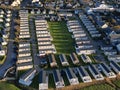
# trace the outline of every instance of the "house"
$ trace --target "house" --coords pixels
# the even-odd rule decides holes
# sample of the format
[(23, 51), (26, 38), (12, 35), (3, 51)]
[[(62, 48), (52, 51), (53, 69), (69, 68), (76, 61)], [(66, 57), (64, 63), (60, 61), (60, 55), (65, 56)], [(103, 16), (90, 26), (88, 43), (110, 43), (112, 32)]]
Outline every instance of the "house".
[(31, 69), (29, 70), (20, 77), (19, 82), (21, 84), (26, 85), (24, 86), (28, 86), (32, 83), (32, 79), (35, 77), (36, 71), (35, 69)]
[(38, 47), (40, 56), (41, 55), (42, 55), (45, 54), (43, 55), (47, 54), (56, 53), (56, 52), (55, 48), (53, 44), (49, 45), (45, 44), (47, 45), (39, 45)]
[(66, 68), (65, 71), (67, 78), (69, 81), (70, 85), (74, 85), (79, 84), (78, 78), (77, 78), (71, 68)]
[(5, 30), (1, 30), (1, 32), (0, 32), (5, 40), (6, 39), (7, 39), (9, 35), (10, 34), (7, 34)]
[(9, 23), (11, 19), (8, 17), (7, 16), (6, 21)]
[(0, 56), (2, 56), (6, 55), (6, 53), (4, 49), (2, 49), (2, 45), (0, 45)]
[[(20, 29), (20, 32), (29, 32), (29, 29), (28, 28), (25, 28), (25, 29)], [(26, 24), (25, 24), (26, 25)], [(27, 27), (27, 26), (26, 26)]]
[(19, 48), (19, 52), (26, 51), (30, 51), (30, 47), (26, 46), (25, 47), (21, 47)]
[(19, 37), (20, 39), (24, 39), (27, 38), (25, 39), (30, 38), (30, 34), (23, 34), (21, 35), (20, 33)]
[(7, 14), (11, 14), (11, 10), (7, 10), (7, 12), (6, 10)]
[(37, 34), (37, 37), (40, 38), (45, 38), (46, 37), (47, 39), (47, 36), (50, 40), (51, 36), (48, 34)]
[(79, 44), (77, 45), (82, 44), (90, 44), (91, 43), (90, 40), (83, 40), (77, 39), (76, 42), (76, 44)]
[(0, 18), (0, 23), (4, 23), (5, 22), (3, 18)]
[(68, 20), (67, 22), (67, 26), (75, 25), (79, 25), (79, 24), (78, 20)]
[(84, 54), (88, 55), (91, 54), (96, 53), (96, 50), (93, 48), (83, 48), (79, 49), (81, 48), (76, 48), (76, 53), (79, 55)]
[(50, 54), (49, 57), (49, 62), (51, 67), (57, 67), (57, 62), (56, 62), (54, 54)]
[(115, 46), (115, 45), (120, 43), (120, 34), (113, 34), (109, 36), (110, 42), (111, 44)]
[(105, 50), (104, 53), (106, 56), (109, 55), (116, 55), (117, 54), (117, 50), (115, 49), (111, 49), (113, 50)]
[(80, 28), (82, 27), (78, 24), (80, 23), (76, 24), (73, 24), (69, 26), (70, 29), (79, 28)]
[(91, 23), (84, 23), (84, 24), (88, 30), (88, 28), (91, 28), (95, 29), (95, 26)]
[(60, 74), (59, 70), (53, 70), (53, 75), (56, 88), (61, 88), (65, 86), (62, 76)]
[(67, 9), (71, 9), (73, 7), (71, 3), (68, 3), (66, 6)]
[(71, 61), (72, 59), (73, 64), (79, 64), (79, 59), (78, 59), (76, 54), (75, 53), (71, 53), (70, 55)]
[(38, 29), (38, 31), (36, 28), (36, 32), (38, 35), (42, 34), (40, 35), (45, 34), (46, 34), (50, 35), (49, 31), (46, 30), (44, 31)]
[(58, 15), (62, 17), (66, 16), (70, 17), (74, 15), (73, 14), (69, 12), (59, 12)]
[(88, 37), (85, 36), (80, 38), (75, 38), (75, 42), (77, 40), (88, 40)]
[(84, 33), (79, 33), (73, 34), (72, 38), (73, 36), (73, 38), (77, 38), (81, 37), (86, 36), (86, 33), (82, 32)]
[(101, 63), (100, 66), (104, 74), (109, 78), (115, 78), (116, 76), (114, 72), (104, 63)]
[(112, 50), (113, 48), (113, 46), (111, 45), (102, 45), (100, 46), (101, 50)]
[(39, 74), (39, 90), (48, 90), (48, 77), (47, 72), (42, 70)]
[(93, 76), (96, 80), (104, 80), (104, 77), (103, 76), (94, 65), (90, 64), (88, 67), (89, 70)]
[[(27, 27), (25, 28), (29, 27), (28, 23), (22, 24), (24, 23), (20, 23), (20, 27)], [(28, 29), (27, 29), (28, 31), (30, 30)]]
[(88, 32), (93, 31), (97, 31), (96, 28), (88, 28), (87, 30)]
[(81, 58), (83, 61), (83, 62), (87, 63), (91, 63), (92, 62), (90, 58), (88, 58), (90, 57), (85, 54), (81, 54)]
[(43, 42), (41, 38), (40, 41), (38, 38), (38, 45), (42, 45), (51, 44), (50, 40), (43, 40)]
[(95, 34), (99, 34), (99, 31), (95, 30), (91, 30), (90, 32), (89, 30), (90, 35)]
[(30, 34), (29, 31), (20, 31), (20, 35), (24, 35), (27, 34), (25, 35)]
[(78, 44), (77, 43), (76, 48), (82, 49), (85, 48), (83, 49), (93, 48), (93, 45), (90, 43), (84, 43), (86, 44), (81, 43), (83, 44)]
[[(23, 61), (24, 63), (24, 59), (26, 62), (28, 60), (32, 60), (29, 58), (27, 58), (31, 56), (30, 45), (30, 43), (28, 42), (19, 42), (19, 46), (18, 57), (20, 59), (23, 59)], [(26, 57), (26, 60), (25, 59), (22, 58), (25, 57)], [(21, 60), (19, 61), (22, 62)]]
[(47, 54), (56, 53), (56, 50), (54, 48), (44, 47), (44, 48), (40, 46), (40, 48), (38, 45), (39, 51), (39, 55), (42, 56), (46, 55)]
[(29, 51), (22, 51), (18, 53), (18, 57), (31, 56), (31, 51), (27, 50)]
[(119, 5), (120, 4), (120, 0), (112, 0), (114, 3)]
[(19, 48), (26, 47), (30, 47), (30, 43), (28, 42), (19, 42)]
[(120, 55), (110, 55), (107, 57), (109, 61), (111, 61), (120, 62)]
[(77, 70), (81, 78), (84, 83), (91, 82), (92, 82), (92, 80), (88, 73), (87, 72), (84, 68), (85, 67), (81, 66), (77, 68)]
[(8, 42), (3, 38), (1, 36), (1, 40), (0, 41), (2, 45), (3, 46), (7, 45)]
[(46, 31), (47, 29), (47, 27), (42, 27), (41, 29), (40, 24), (38, 27), (36, 24), (36, 31)]
[(40, 9), (38, 9), (37, 14), (40, 14), (41, 13)]
[(33, 68), (33, 63), (31, 62), (24, 62), (26, 63), (21, 63), (17, 64), (17, 70), (24, 70)]
[(5, 27), (10, 27), (10, 23), (8, 21), (5, 25)]
[(118, 74), (120, 75), (120, 66), (117, 62), (113, 61), (110, 62), (110, 67)]
[(64, 54), (60, 54), (59, 56), (61, 64), (63, 65), (61, 66), (65, 66), (69, 65), (69, 64), (65, 55)]
[(0, 52), (0, 56), (2, 56), (6, 55), (5, 50), (2, 50), (1, 48)]
[(36, 28), (36, 33), (39, 34), (49, 34), (50, 36), (49, 31), (45, 31), (37, 30)]
[(32, 62), (32, 57), (30, 56), (26, 56), (22, 57), (18, 57), (17, 63), (19, 64), (19, 63)]
[(97, 38), (101, 37), (101, 34), (99, 33), (94, 33), (96, 34), (91, 34), (92, 39), (93, 38)]
[(77, 27), (74, 27), (72, 28), (68, 27), (69, 32), (74, 32), (83, 31), (81, 27), (80, 26), (76, 28)]
[(39, 44), (39, 42), (43, 42), (50, 41), (51, 43), (51, 37), (41, 37), (37, 36), (37, 40)]
[(106, 34), (104, 35), (108, 37), (108, 38), (112, 36), (110, 35), (115, 35), (117, 33), (111, 29), (108, 25), (104, 24), (102, 27), (103, 31), (102, 30), (103, 34)]
[[(28, 20), (22, 20), (21, 18), (20, 23), (21, 24), (28, 24)], [(29, 29), (29, 27), (25, 27), (24, 26), (20, 27), (20, 29)], [(23, 19), (24, 19), (24, 18), (23, 17)]]
[(116, 45), (117, 50), (120, 54), (120, 43)]
[(78, 29), (74, 29), (73, 31), (73, 35), (79, 33), (85, 33), (85, 31), (83, 30)]

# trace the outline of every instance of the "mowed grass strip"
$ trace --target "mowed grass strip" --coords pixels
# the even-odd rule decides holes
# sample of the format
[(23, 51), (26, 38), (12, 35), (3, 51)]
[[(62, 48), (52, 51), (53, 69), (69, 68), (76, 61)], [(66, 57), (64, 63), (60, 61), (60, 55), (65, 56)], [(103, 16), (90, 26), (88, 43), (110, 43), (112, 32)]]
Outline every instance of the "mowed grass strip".
[(80, 89), (81, 90), (116, 90), (116, 89), (107, 84), (99, 84), (97, 85), (90, 86)]
[(116, 80), (112, 82), (115, 84), (119, 89), (120, 87), (120, 80)]
[(69, 54), (75, 51), (74, 46), (74, 40), (72, 38), (72, 34), (70, 33), (69, 32), (65, 22), (63, 21), (59, 22), (48, 22), (50, 32), (53, 38), (53, 39), (52, 43), (54, 44), (58, 54), (64, 53), (65, 54)]
[(6, 82), (0, 82), (0, 90), (22, 90), (20, 89), (14, 85)]

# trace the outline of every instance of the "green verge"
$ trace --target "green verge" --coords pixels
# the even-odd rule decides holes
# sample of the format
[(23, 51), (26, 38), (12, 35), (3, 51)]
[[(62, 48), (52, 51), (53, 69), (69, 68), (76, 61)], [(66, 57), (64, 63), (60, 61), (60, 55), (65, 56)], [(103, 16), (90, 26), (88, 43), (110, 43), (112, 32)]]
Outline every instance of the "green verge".
[(114, 90), (116, 89), (107, 84), (99, 84), (97, 85), (90, 86), (80, 89), (81, 90)]
[(63, 21), (59, 22), (48, 22), (50, 32), (53, 39), (52, 43), (54, 44), (57, 51), (57, 54), (61, 54), (61, 53), (65, 54), (69, 54), (73, 52), (75, 52), (74, 44), (74, 40), (72, 38), (72, 34), (69, 32), (65, 22)]
[(0, 90), (22, 90), (17, 87), (15, 85), (4, 82), (0, 82)]
[(6, 58), (6, 56), (0, 56), (0, 64), (3, 64)]
[(116, 80), (112, 82), (115, 84), (119, 89), (120, 87), (120, 80)]
[(52, 74), (49, 74), (48, 86), (50, 88), (48, 89), (55, 88), (54, 78)]
[(39, 75), (40, 74), (36, 75), (32, 81), (33, 81), (31, 85), (30, 86), (37, 89), (39, 88)]

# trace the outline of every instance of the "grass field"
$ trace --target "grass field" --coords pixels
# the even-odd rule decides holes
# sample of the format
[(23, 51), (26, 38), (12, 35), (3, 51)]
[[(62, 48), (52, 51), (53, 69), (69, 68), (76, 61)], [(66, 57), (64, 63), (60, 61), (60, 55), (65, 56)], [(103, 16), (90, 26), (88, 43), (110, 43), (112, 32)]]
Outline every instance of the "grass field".
[(39, 88), (39, 74), (35, 76), (31, 85), (30, 86), (37, 89)]
[(26, 74), (26, 70), (25, 70), (18, 71), (18, 75), (17, 73), (19, 79), (20, 76), (21, 77), (25, 72)]
[(0, 64), (3, 64), (6, 58), (6, 56), (0, 56)]
[(20, 89), (15, 86), (15, 85), (4, 82), (0, 82), (0, 90), (22, 90)]
[(72, 34), (68, 32), (68, 30), (65, 22), (63, 21), (59, 22), (48, 22), (49, 28), (51, 34), (53, 39), (52, 43), (54, 44), (58, 54), (62, 53), (67, 54), (69, 54), (75, 51), (74, 46), (74, 41), (71, 36)]
[(49, 74), (49, 78), (48, 82), (49, 84), (48, 85), (49, 89), (54, 88), (55, 88), (54, 79), (52, 74)]
[(120, 80), (116, 80), (113, 82), (119, 89), (120, 87)]
[(79, 89), (82, 90), (116, 90), (116, 89), (107, 84), (97, 84), (99, 85), (95, 85), (83, 88), (84, 89)]

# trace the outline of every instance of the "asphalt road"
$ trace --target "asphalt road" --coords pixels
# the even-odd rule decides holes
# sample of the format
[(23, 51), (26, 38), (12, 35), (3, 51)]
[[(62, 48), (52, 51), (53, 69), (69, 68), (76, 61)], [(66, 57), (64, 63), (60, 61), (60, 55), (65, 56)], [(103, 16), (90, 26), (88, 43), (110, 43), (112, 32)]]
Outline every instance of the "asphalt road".
[(37, 42), (36, 38), (37, 40), (36, 35), (36, 31), (34, 27), (36, 26), (34, 26), (34, 22), (33, 18), (35, 18), (31, 16), (29, 21), (30, 25), (31, 38), (32, 50), (32, 54), (34, 62), (34, 66), (39, 65), (40, 64), (39, 59), (37, 55), (37, 45), (36, 42)]
[[(14, 63), (15, 64), (17, 62), (14, 61), (16, 57), (16, 54), (13, 49), (14, 45), (13, 42), (15, 41), (10, 41), (12, 40), (9, 41), (8, 40), (7, 50), (7, 54), (6, 59), (3, 65), (1, 65), (0, 70), (0, 77), (4, 77), (4, 75), (8, 68), (12, 67)], [(11, 39), (13, 40), (15, 38), (14, 29), (14, 24), (13, 20), (15, 16), (15, 11), (13, 11), (12, 14), (11, 21), (10, 34), (9, 39)]]

